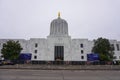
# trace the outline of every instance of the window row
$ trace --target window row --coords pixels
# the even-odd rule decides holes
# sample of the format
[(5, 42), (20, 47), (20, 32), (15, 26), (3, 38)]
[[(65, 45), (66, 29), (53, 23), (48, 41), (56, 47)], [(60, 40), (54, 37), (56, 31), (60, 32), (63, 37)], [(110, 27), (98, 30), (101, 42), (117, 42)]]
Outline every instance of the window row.
[[(120, 47), (119, 44), (116, 44), (116, 47), (118, 51), (120, 51)], [(112, 49), (115, 50), (114, 44), (111, 44)], [(82, 44), (80, 44), (80, 48), (84, 48), (84, 45)], [(38, 46), (38, 43), (35, 43), (35, 48), (39, 47)]]
[[(38, 53), (38, 50), (34, 50), (34, 53)], [(83, 52), (85, 51), (81, 50), (81, 54), (85, 53)]]
[[(35, 54), (34, 59), (37, 59), (37, 56)], [(81, 56), (81, 59), (84, 59), (84, 56)]]

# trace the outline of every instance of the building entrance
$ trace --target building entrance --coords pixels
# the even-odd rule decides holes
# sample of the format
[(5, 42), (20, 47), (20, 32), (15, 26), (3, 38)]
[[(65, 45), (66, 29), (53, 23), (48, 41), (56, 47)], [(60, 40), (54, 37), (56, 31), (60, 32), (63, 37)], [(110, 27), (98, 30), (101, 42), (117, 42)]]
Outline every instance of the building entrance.
[(54, 48), (54, 52), (55, 58), (54, 56), (55, 60), (56, 61), (63, 61), (64, 59), (64, 46), (55, 46)]

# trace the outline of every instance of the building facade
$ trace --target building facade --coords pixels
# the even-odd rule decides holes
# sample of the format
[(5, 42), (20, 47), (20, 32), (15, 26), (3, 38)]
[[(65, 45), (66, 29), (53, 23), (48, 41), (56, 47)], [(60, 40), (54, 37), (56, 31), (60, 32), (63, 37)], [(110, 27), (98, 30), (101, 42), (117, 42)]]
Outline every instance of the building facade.
[[(23, 49), (21, 53), (31, 53), (32, 55), (32, 59), (30, 60), (37, 61), (54, 61), (58, 60), (65, 61), (87, 61), (87, 54), (90, 54), (92, 49), (94, 45), (94, 41), (91, 41), (87, 39), (71, 39), (71, 37), (68, 33), (68, 25), (67, 21), (61, 18), (60, 15), (61, 14), (58, 14), (58, 18), (53, 20), (50, 25), (50, 34), (46, 37), (48, 38), (31, 38), (30, 40), (20, 39), (13, 39), (12, 40), (17, 41), (19, 41)], [(111, 46), (115, 47), (114, 48), (114, 54), (115, 60), (120, 60), (120, 41), (112, 40), (110, 40)], [(1, 39), (0, 40), (0, 57), (1, 55), (1, 51), (3, 43), (6, 43), (7, 41), (12, 39)]]

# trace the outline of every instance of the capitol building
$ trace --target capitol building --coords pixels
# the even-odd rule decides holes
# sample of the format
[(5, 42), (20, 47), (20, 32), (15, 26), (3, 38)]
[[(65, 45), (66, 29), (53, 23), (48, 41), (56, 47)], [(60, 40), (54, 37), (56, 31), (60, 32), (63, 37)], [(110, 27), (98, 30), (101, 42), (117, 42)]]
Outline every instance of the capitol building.
[[(48, 36), (46, 37), (48, 38), (32, 38), (28, 40), (22, 39), (0, 39), (0, 57), (1, 55), (1, 51), (3, 43), (5, 43), (9, 40), (19, 41), (19, 42), (21, 45), (23, 49), (21, 52), (22, 53), (31, 53), (32, 55), (32, 56), (31, 60), (36, 61), (55, 61), (59, 60), (64, 61), (87, 61), (87, 54), (93, 53), (91, 51), (94, 45), (94, 41), (91, 41), (87, 39), (82, 39), (80, 38), (74, 39), (73, 40), (69, 34), (68, 25), (67, 21), (61, 18), (60, 13), (59, 13), (57, 18), (53, 20), (52, 21), (50, 24), (50, 32)], [(120, 60), (120, 41), (114, 40), (109, 40), (111, 45), (114, 46), (114, 54), (115, 60)]]

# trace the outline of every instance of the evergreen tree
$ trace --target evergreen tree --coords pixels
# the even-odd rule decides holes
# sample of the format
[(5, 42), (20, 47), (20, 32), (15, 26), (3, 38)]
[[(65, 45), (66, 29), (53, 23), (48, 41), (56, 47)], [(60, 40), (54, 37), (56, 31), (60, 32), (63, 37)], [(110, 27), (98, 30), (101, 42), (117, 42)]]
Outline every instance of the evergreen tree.
[(101, 37), (101, 38), (96, 39), (98, 40), (94, 40), (94, 46), (92, 50), (92, 52), (97, 53), (99, 53), (100, 59), (100, 61), (111, 61), (113, 58), (113, 48), (110, 44), (109, 40)]
[(16, 41), (11, 40), (7, 41), (7, 42), (3, 44), (3, 48), (1, 49), (1, 53), (2, 53), (4, 58), (9, 60), (13, 60), (18, 59), (20, 53), (22, 49), (21, 45), (20, 45), (19, 41)]

